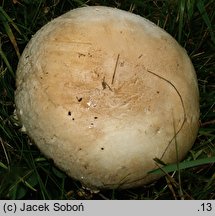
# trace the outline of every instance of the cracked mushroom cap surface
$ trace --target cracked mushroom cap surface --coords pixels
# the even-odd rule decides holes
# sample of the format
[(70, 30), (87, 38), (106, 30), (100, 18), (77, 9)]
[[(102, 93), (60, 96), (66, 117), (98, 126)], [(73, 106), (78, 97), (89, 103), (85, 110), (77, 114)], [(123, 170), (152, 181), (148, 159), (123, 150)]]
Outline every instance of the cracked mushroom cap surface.
[(153, 159), (158, 158), (166, 163), (176, 163), (178, 154), (179, 161), (183, 158), (193, 145), (198, 131), (199, 111), (199, 96), (196, 76), (194, 68), (185, 50), (166, 32), (151, 22), (137, 15), (117, 9), (98, 6), (92, 6), (75, 9), (53, 20), (40, 29), (32, 38), (26, 47), (19, 62), (17, 72), (15, 99), (17, 113), (20, 120), (27, 133), (46, 157), (52, 158), (57, 166), (73, 178), (80, 181), (85, 186), (91, 189), (118, 188), (129, 188), (147, 184), (161, 176), (147, 173), (157, 167)]

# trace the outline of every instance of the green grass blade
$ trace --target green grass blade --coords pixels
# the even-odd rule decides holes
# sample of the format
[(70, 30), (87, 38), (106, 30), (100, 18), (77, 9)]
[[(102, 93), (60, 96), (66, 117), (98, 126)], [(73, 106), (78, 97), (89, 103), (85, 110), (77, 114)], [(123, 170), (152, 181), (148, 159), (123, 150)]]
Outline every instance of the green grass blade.
[(36, 192), (37, 190), (29, 183), (27, 181), (20, 178), (20, 179), (27, 187), (31, 189), (31, 190)]
[(4, 163), (0, 162), (0, 167), (2, 167), (2, 168), (7, 170), (8, 168)]
[(4, 62), (7, 67), (7, 68), (11, 74), (13, 78), (15, 78), (15, 74), (8, 60), (7, 59), (7, 58), (3, 51), (1, 47), (1, 43), (0, 46), (0, 55)]
[(185, 0), (181, 0), (180, 2), (179, 9), (179, 30), (178, 37), (178, 41), (181, 42), (182, 37), (182, 33), (184, 24), (184, 20), (185, 8), (186, 2)]
[(214, 31), (212, 27), (212, 25), (207, 12), (203, 1), (202, 0), (198, 0), (197, 3), (197, 7), (202, 16), (202, 17), (204, 21), (207, 26), (211, 36), (211, 39), (215, 45), (215, 35)]
[(5, 18), (14, 28), (21, 36), (21, 32), (17, 26), (10, 17), (4, 10), (0, 5), (0, 12)]
[(148, 173), (158, 174), (162, 174), (163, 172), (167, 173), (175, 171), (178, 169), (180, 169), (180, 170), (194, 167), (202, 165), (211, 163), (215, 163), (215, 157), (210, 157), (208, 158), (200, 159), (192, 161), (185, 161), (178, 164), (172, 164), (162, 167), (162, 169), (159, 168), (154, 170), (149, 171)]
[(187, 0), (187, 11), (189, 19), (191, 19), (193, 15), (194, 12), (195, 0)]
[[(17, 26), (11, 22), (11, 19), (6, 13), (3, 9), (4, 8), (0, 7), (0, 19), (4, 27), (5, 31), (9, 38), (15, 50), (18, 57), (19, 58), (20, 58), (20, 54), (19, 49), (17, 44), (16, 39), (10, 26), (9, 23), (12, 23), (13, 26)], [(17, 30), (18, 28), (16, 27), (15, 29)], [(20, 33), (19, 29), (18, 32)]]

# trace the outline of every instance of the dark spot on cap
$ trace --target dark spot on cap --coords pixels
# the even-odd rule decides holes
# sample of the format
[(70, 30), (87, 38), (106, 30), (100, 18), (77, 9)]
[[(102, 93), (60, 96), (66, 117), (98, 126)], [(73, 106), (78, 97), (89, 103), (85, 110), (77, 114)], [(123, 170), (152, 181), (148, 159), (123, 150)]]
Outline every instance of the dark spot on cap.
[(68, 111), (68, 115), (71, 116), (71, 111)]
[(79, 101), (77, 102), (81, 102), (83, 98), (81, 97), (77, 97), (75, 98)]

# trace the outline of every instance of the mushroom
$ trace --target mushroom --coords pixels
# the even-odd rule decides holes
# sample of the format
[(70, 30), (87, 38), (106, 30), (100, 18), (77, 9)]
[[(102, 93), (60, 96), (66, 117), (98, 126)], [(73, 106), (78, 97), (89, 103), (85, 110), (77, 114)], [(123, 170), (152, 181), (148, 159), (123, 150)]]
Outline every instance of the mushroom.
[(148, 20), (140, 16), (114, 8), (98, 6), (91, 6), (72, 10), (48, 23), (35, 34), (26, 47), (19, 62), (17, 72), (15, 99), (17, 113), (20, 120), (27, 133), (46, 157), (53, 159), (56, 165), (74, 179), (78, 180), (86, 187), (93, 189), (129, 188), (147, 184), (157, 179), (161, 176), (147, 172), (157, 168), (154, 158), (158, 158), (167, 164), (176, 162), (183, 159), (186, 154), (191, 148), (197, 136), (199, 115), (199, 94), (195, 70), (185, 50), (166, 32)]

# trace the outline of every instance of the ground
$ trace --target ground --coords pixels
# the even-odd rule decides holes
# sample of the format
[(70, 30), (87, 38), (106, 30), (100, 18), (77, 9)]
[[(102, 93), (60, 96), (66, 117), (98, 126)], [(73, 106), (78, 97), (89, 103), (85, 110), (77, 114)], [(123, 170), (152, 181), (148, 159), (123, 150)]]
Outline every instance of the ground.
[[(215, 199), (215, 170), (214, 166), (215, 160), (215, 56), (215, 0), (173, 0), (169, 1), (161, 0), (117, 0), (113, 1), (97, 0), (2, 0), (0, 4), (0, 199), (7, 199)], [(46, 159), (34, 145), (27, 135), (21, 132), (21, 125), (14, 116), (14, 96), (16, 68), (20, 55), (33, 34), (50, 20), (70, 10), (85, 5), (102, 5), (120, 8), (140, 15), (154, 22), (173, 36), (187, 51), (196, 70), (200, 94), (200, 127), (198, 135), (193, 147), (182, 162), (176, 166), (170, 165), (166, 167), (167, 175), (153, 183), (140, 188), (124, 190), (108, 190), (94, 194), (82, 188), (79, 182), (74, 181), (55, 167), (52, 161)]]

